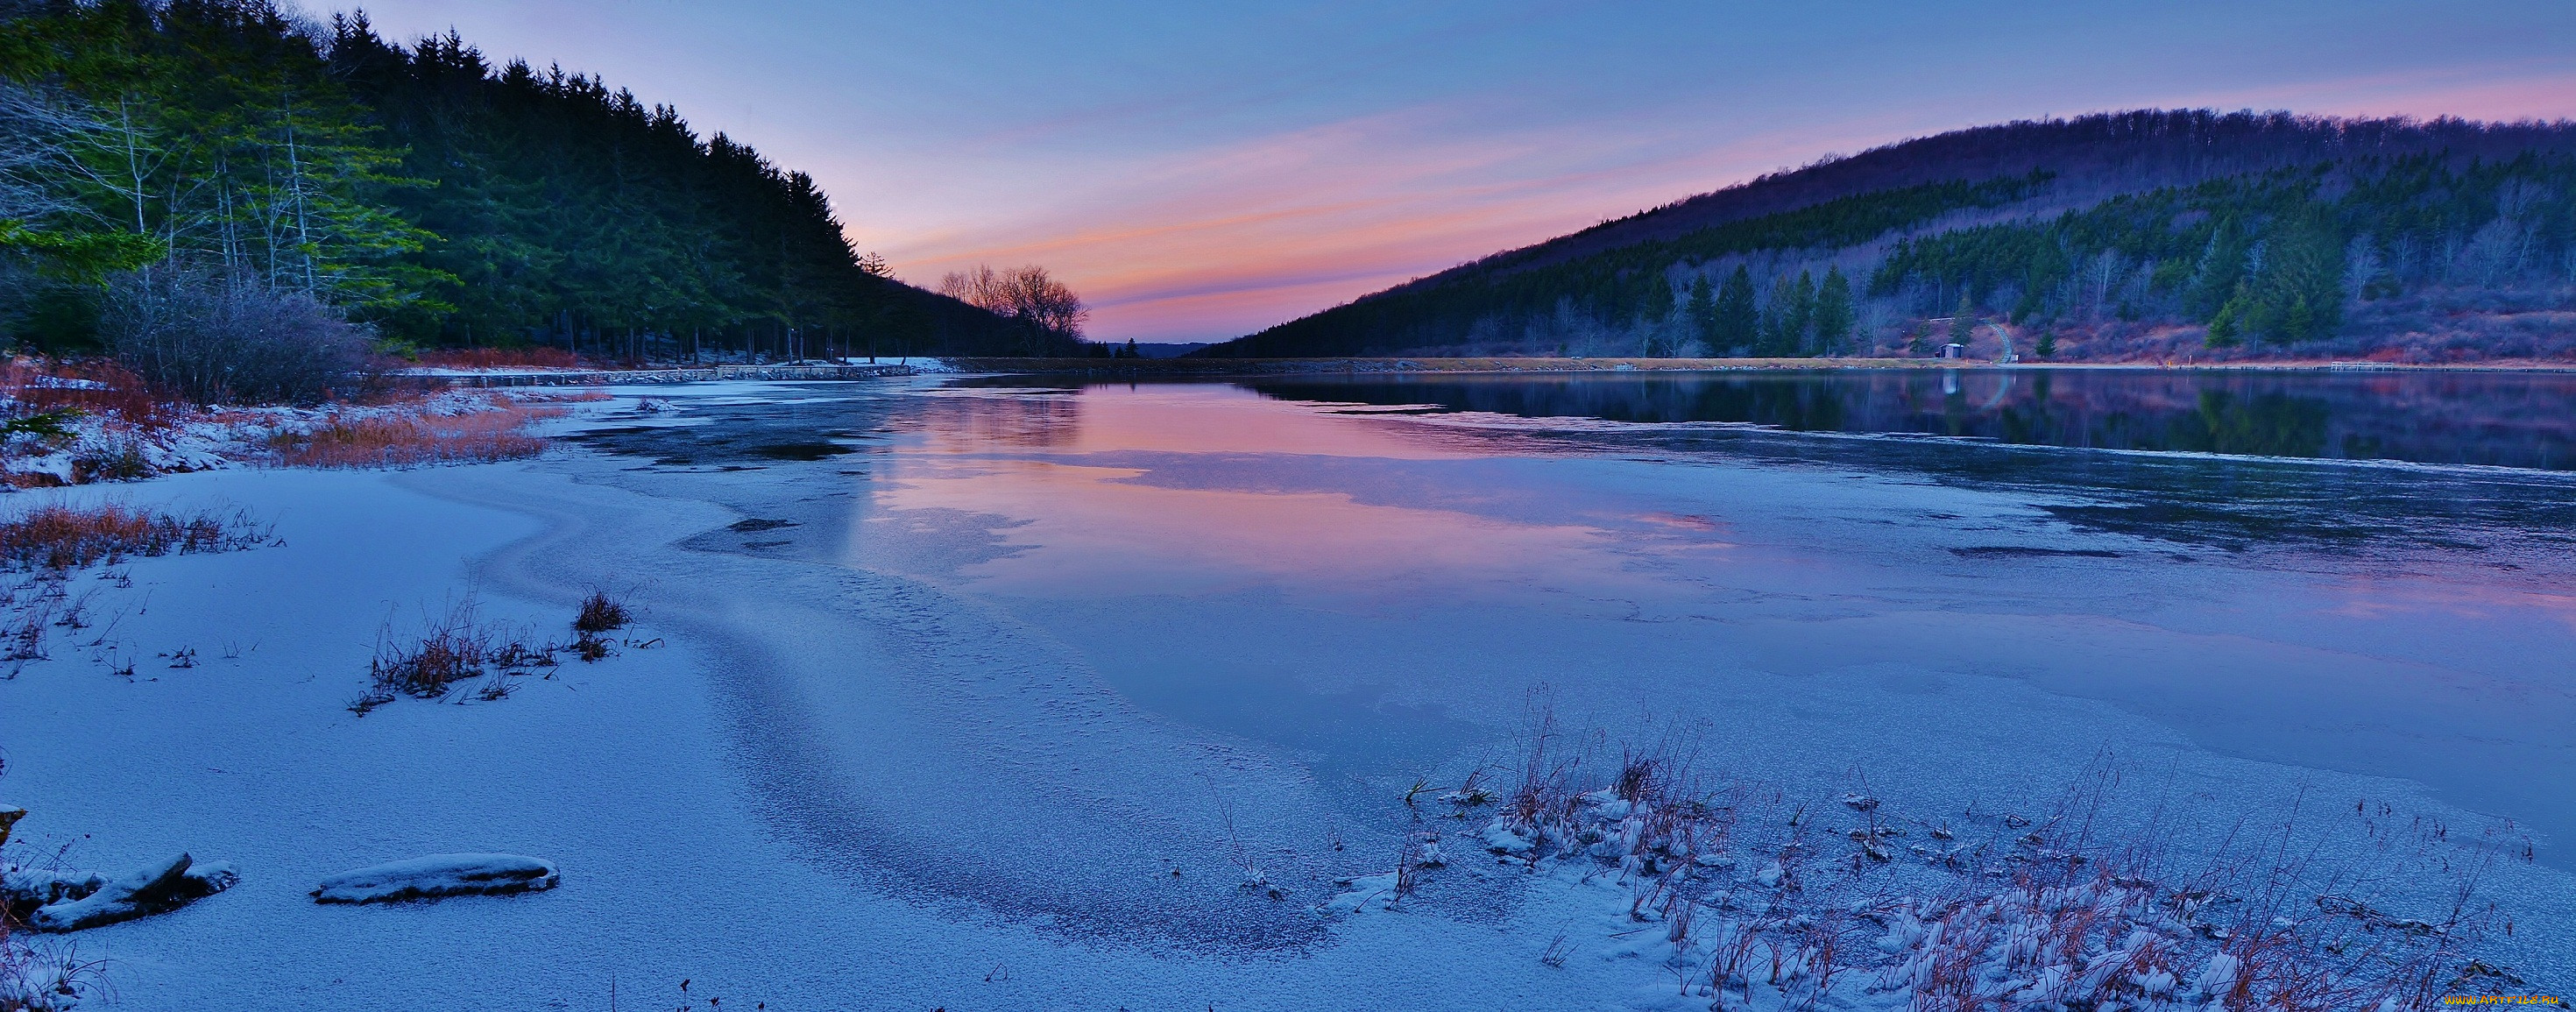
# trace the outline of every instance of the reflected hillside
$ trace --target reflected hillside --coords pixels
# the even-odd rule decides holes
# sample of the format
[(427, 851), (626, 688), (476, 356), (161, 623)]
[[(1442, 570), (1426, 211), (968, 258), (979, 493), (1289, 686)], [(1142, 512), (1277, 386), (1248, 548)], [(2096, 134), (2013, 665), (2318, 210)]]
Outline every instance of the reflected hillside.
[(1244, 385), (1279, 399), (1491, 413), (1528, 418), (1586, 418), (1645, 423), (1728, 423), (1803, 432), (1925, 435), (2062, 447), (2480, 465), (2553, 470), (2576, 470), (2576, 374), (2427, 372), (2384, 374), (2027, 369), (2023, 370), (1914, 370), (1570, 377), (1546, 381), (1494, 376), (1263, 380)]

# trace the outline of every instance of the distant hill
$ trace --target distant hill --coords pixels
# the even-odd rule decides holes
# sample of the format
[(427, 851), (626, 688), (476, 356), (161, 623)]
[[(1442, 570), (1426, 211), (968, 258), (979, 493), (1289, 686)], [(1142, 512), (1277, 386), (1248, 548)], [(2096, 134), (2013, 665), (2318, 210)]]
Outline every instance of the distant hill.
[(2091, 360), (2365, 357), (2413, 361), (2576, 357), (2576, 122), (2492, 124), (2460, 120), (2348, 119), (2202, 110), (2147, 110), (1981, 127), (1898, 143), (1708, 193), (1432, 275), (1197, 353), (1241, 357), (1413, 354), (1764, 355), (1929, 355), (1956, 339), (1975, 357), (1993, 357), (2008, 334), (2022, 355)]

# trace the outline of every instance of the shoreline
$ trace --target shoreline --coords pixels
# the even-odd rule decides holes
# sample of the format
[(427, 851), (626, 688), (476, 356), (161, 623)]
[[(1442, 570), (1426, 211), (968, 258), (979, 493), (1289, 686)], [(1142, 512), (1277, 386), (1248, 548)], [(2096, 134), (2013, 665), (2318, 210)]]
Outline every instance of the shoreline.
[(1294, 375), (1555, 375), (1948, 370), (1983, 371), (2328, 372), (2383, 373), (2414, 372), (2471, 372), (2576, 373), (2576, 362), (2525, 362), (2416, 364), (2314, 360), (2170, 363), (2120, 362), (1996, 362), (1967, 360), (1850, 358), (1722, 359), (1553, 358), (1389, 356), (1375, 357), (1203, 359), (1124, 359), (981, 357), (921, 357), (911, 361), (855, 365), (682, 367), (583, 371), (425, 375), (421, 378), (463, 387), (550, 385), (662, 384), (724, 379), (858, 380), (933, 373), (992, 375), (1069, 375), (1146, 378), (1210, 378)]
[(963, 372), (1010, 374), (1067, 373), (1121, 375), (1195, 376), (1357, 373), (1382, 374), (1446, 373), (1543, 374), (1916, 370), (1921, 369), (2013, 370), (2367, 372), (2576, 372), (2576, 363), (2550, 362), (2409, 364), (2315, 360), (2185, 363), (2101, 362), (1998, 362), (1967, 360), (1850, 358), (1704, 359), (1436, 357), (1378, 357), (1223, 359), (1059, 359), (949, 358), (940, 360)]

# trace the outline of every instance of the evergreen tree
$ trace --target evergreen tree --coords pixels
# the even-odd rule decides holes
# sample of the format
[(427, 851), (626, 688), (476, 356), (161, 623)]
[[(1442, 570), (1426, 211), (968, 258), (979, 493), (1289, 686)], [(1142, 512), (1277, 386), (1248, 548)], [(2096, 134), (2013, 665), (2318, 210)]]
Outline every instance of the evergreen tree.
[[(2250, 278), (2241, 281), (2235, 294), (2216, 317), (2228, 321), (2226, 337), (2248, 336), (2279, 343), (2293, 343), (2331, 335), (2339, 325), (2344, 293), (2342, 283), (2342, 236), (2325, 215), (2311, 211), (2298, 221), (2276, 230), (2278, 237), (2268, 242), (2259, 270)], [(2213, 319), (2213, 338), (2220, 333)]]
[(2238, 291), (2253, 244), (2233, 215), (2220, 219), (2201, 252), (2193, 271), (2185, 299), (2185, 311), (2195, 319), (2213, 320)]
[(1717, 337), (1717, 306), (1713, 290), (1705, 275), (1694, 276), (1685, 305), (1685, 315), (1690, 337), (1712, 351), (1722, 353)]
[(1762, 318), (1762, 336), (1758, 353), (1764, 357), (1792, 357), (1806, 354), (1816, 295), (1815, 283), (1811, 274), (1802, 271), (1795, 279), (1783, 274), (1775, 278)]
[(1668, 320), (1675, 306), (1675, 293), (1670, 283), (1661, 276), (1645, 279), (1640, 316), (1648, 324), (1660, 324)]
[(216, 269), (230, 277), (330, 299), (355, 308), (385, 308), (414, 297), (430, 277), (403, 258), (420, 250), (427, 235), (383, 203), (387, 190), (411, 184), (386, 172), (400, 162), (327, 66), (320, 42), (267, 0), (179, 0), (158, 6), (137, 0), (104, 0), (94, 4), (56, 6), (9, 24), (23, 43), (7, 52), (0, 76), (48, 81), (105, 113), (72, 149), (79, 170), (68, 179), (96, 214), (158, 244), (173, 265)]
[(1801, 356), (1813, 353), (1813, 337), (1817, 298), (1816, 284), (1810, 272), (1801, 270), (1791, 291), (1790, 315), (1786, 323), (1786, 339), (1783, 343), (1787, 353)]
[(1831, 268), (1818, 289), (1813, 317), (1819, 354), (1839, 354), (1851, 336), (1856, 314), (1849, 280), (1839, 269), (1838, 265)]
[(1755, 345), (1759, 334), (1760, 322), (1753, 284), (1746, 266), (1739, 264), (1724, 283), (1717, 297), (1714, 316), (1715, 352), (1722, 355), (1739, 354)]
[(1977, 325), (1976, 308), (1969, 296), (1963, 292), (1959, 303), (1953, 314), (1948, 331), (1948, 341), (1964, 347), (1971, 343), (1975, 326)]

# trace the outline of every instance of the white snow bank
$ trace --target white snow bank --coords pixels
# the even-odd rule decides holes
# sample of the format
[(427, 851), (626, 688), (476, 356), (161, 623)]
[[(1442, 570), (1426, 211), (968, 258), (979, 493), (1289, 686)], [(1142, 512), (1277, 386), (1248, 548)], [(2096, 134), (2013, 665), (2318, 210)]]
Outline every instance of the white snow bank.
[(432, 855), (353, 870), (325, 878), (312, 893), (318, 903), (394, 902), (462, 895), (504, 895), (551, 889), (560, 883), (559, 871), (549, 862), (519, 855), (464, 853)]
[(297, 442), (334, 427), (374, 421), (454, 418), (540, 406), (566, 406), (592, 391), (500, 390), (458, 389), (391, 403), (359, 405), (223, 407), (181, 411), (152, 424), (138, 424), (110, 413), (87, 413), (63, 421), (61, 437), (19, 432), (0, 440), (0, 484), (16, 486), (83, 484), (103, 480), (123, 480), (277, 462), (280, 442)]

